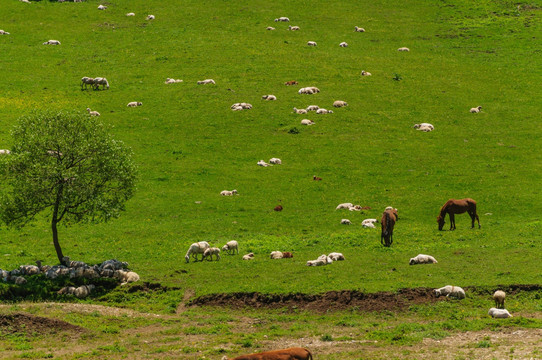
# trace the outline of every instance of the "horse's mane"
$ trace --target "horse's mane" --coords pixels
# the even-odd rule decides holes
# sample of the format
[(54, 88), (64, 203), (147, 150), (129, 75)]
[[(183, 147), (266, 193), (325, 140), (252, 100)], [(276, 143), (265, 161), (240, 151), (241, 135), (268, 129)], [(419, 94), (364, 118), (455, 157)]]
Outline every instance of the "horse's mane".
[(453, 201), (451, 198), (450, 200), (449, 200), (441, 207), (440, 211), (439, 216), (443, 216), (445, 214), (446, 210), (450, 205)]

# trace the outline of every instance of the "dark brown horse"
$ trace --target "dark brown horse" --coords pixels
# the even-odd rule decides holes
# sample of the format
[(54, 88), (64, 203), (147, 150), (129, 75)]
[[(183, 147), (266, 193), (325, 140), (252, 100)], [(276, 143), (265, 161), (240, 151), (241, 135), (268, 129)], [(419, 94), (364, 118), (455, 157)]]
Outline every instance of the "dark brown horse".
[(387, 209), (383, 214), (381, 221), (382, 232), (381, 233), (381, 244), (386, 247), (390, 247), (393, 242), (393, 232), (394, 226), (398, 216), (397, 209)]
[(470, 215), (472, 222), (471, 228), (474, 228), (475, 218), (478, 222), (479, 228), (481, 228), (479, 218), (476, 212), (476, 201), (467, 197), (466, 199), (450, 199), (443, 205), (437, 218), (437, 221), (439, 225), (439, 230), (442, 230), (445, 223), (445, 217), (448, 213), (450, 220), (450, 230), (456, 230), (454, 214), (461, 214), (466, 212)]

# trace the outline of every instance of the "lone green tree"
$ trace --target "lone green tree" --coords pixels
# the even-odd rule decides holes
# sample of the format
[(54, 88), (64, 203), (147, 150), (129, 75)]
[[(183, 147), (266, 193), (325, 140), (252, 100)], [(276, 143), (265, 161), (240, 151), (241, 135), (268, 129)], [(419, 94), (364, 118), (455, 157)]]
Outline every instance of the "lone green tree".
[(54, 246), (60, 263), (63, 263), (63, 255), (59, 240), (57, 227), (59, 223), (67, 225), (83, 222), (103, 222), (116, 217), (125, 209), (125, 203), (133, 194), (135, 189), (136, 171), (131, 150), (120, 141), (113, 139), (104, 126), (98, 119), (87, 114), (70, 112), (44, 112), (20, 118), (12, 131), (13, 143), (10, 154), (0, 155), (0, 174), (3, 181), (1, 189), (0, 217), (5, 224), (11, 227), (22, 227), (42, 214), (50, 221)]

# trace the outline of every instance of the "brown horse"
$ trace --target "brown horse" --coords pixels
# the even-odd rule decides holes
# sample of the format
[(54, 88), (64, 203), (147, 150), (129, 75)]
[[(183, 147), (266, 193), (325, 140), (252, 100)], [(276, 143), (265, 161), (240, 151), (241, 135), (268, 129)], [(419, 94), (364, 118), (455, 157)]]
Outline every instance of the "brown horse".
[(387, 209), (383, 214), (381, 221), (382, 232), (381, 233), (381, 244), (386, 247), (390, 247), (393, 242), (393, 231), (395, 223), (398, 217), (397, 209)]
[(448, 213), (450, 220), (450, 230), (456, 230), (454, 214), (461, 214), (466, 212), (470, 215), (472, 222), (471, 228), (475, 228), (474, 227), (475, 218), (478, 222), (479, 228), (481, 228), (479, 218), (476, 212), (476, 201), (467, 197), (466, 199), (450, 199), (443, 205), (437, 218), (437, 221), (439, 225), (439, 230), (442, 230), (445, 223), (445, 217)]

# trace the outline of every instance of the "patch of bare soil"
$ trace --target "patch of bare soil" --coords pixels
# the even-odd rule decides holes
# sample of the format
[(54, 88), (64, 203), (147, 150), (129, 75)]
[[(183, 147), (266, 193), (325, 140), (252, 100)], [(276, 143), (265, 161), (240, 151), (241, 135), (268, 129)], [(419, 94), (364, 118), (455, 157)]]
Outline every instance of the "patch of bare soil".
[(16, 313), (14, 314), (8, 314), (4, 315), (0, 314), (0, 334), (4, 334), (25, 333), (29, 335), (40, 334), (49, 334), (59, 332), (68, 332), (78, 334), (84, 332), (85, 329), (60, 320), (20, 313)]
[(187, 306), (199, 306), (203, 305), (263, 308), (278, 308), (285, 307), (324, 312), (330, 310), (338, 310), (356, 308), (365, 311), (403, 310), (414, 304), (431, 303), (443, 300), (446, 298), (435, 298), (431, 288), (415, 288), (413, 289), (402, 289), (395, 293), (389, 292), (367, 293), (356, 291), (333, 291), (315, 295), (298, 293), (294, 294), (263, 294), (258, 292), (246, 293), (212, 294), (199, 297), (190, 301)]

